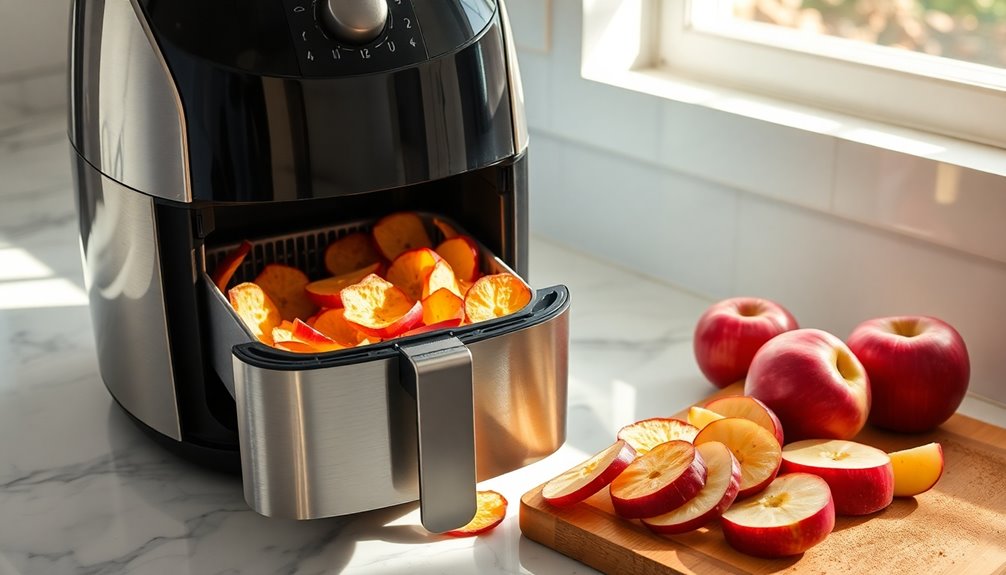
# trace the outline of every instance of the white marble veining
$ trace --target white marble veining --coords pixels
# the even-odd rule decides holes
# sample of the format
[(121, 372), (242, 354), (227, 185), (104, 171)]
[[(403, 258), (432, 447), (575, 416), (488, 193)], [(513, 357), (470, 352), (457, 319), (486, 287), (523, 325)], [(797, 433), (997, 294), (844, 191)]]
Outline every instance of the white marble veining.
[[(564, 282), (572, 292), (568, 441), (558, 452), (545, 460), (480, 485), (503, 493), (511, 503), (505, 523), (484, 537), (457, 539), (430, 535), (420, 527), (417, 506), (410, 504), (344, 518), (299, 522), (264, 518), (251, 511), (243, 500), (240, 478), (212, 472), (178, 459), (150, 441), (120, 411), (102, 385), (97, 372), (93, 334), (83, 295), (63, 117), (57, 114), (8, 122), (0, 128), (0, 340), (0, 514), (0, 574), (291, 574), (350, 573), (383, 574), (486, 573), (583, 574), (591, 570), (521, 536), (517, 519), (520, 494), (608, 444), (618, 427), (639, 418), (672, 413), (710, 393), (692, 359), (690, 336), (695, 320), (710, 301), (540, 240), (532, 240), (531, 283), (541, 286)], [(1002, 417), (994, 408), (981, 416)]]

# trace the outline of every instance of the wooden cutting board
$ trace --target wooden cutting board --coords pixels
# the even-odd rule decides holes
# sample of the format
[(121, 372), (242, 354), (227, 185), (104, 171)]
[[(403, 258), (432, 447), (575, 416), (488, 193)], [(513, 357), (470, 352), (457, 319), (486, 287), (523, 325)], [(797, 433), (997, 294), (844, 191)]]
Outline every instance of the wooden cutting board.
[[(685, 535), (662, 536), (651, 533), (637, 521), (622, 520), (613, 513), (607, 488), (585, 501), (567, 508), (552, 507), (541, 498), (541, 485), (521, 496), (520, 527), (525, 536), (607, 574), (728, 573), (798, 573), (938, 574), (1006, 574), (1006, 430), (957, 414), (935, 431), (924, 435), (898, 435), (867, 428), (855, 440), (892, 452), (936, 440), (942, 444), (945, 458), (945, 472), (935, 488), (914, 498), (897, 498), (887, 509), (866, 517), (838, 517), (833, 532), (825, 541), (800, 556), (774, 560), (756, 558), (734, 551), (725, 541), (717, 523)], [(743, 389), (737, 384), (715, 395), (740, 394)]]

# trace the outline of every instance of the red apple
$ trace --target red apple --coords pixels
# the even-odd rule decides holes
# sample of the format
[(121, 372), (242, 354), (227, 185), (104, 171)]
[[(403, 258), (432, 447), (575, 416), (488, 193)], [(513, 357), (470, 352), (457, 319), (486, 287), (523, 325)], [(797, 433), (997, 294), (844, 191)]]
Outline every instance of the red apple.
[(673, 440), (680, 440), (692, 442), (699, 430), (694, 426), (679, 419), (667, 418), (649, 418), (622, 427), (617, 434), (617, 439), (624, 440), (636, 451), (637, 455), (643, 455), (658, 445)]
[(894, 492), (894, 480), (891, 459), (885, 452), (870, 446), (846, 440), (813, 439), (790, 443), (783, 449), (782, 473), (801, 472), (817, 475), (826, 481), (831, 489), (836, 513), (840, 515), (863, 515), (873, 513), (886, 507), (891, 503)]
[(944, 458), (941, 444), (934, 442), (913, 448), (890, 453), (894, 480), (894, 496), (899, 497), (915, 496), (931, 489), (937, 482), (941, 476), (944, 468)]
[(728, 396), (710, 401), (706, 406), (706, 409), (724, 417), (738, 417), (750, 420), (774, 434), (780, 445), (784, 444), (784, 434), (782, 425), (775, 413), (762, 402), (755, 398), (748, 396)]
[(721, 388), (744, 379), (753, 357), (760, 347), (778, 334), (798, 328), (797, 322), (789, 312), (777, 303), (762, 298), (746, 297), (737, 297), (721, 301), (708, 308), (700, 318), (695, 329), (693, 347), (698, 366), (709, 381)]
[(876, 426), (900, 432), (922, 432), (931, 430), (951, 417), (962, 401), (968, 388), (970, 372), (969, 355), (963, 339), (955, 329), (939, 319), (920, 316), (902, 316), (869, 320), (856, 327), (848, 339), (848, 346), (860, 360), (869, 376), (872, 395), (872, 407), (869, 414), (869, 421)]
[(693, 445), (685, 441), (673, 440), (657, 446), (647, 453), (637, 458), (610, 483), (609, 491), (615, 512), (625, 518), (652, 517), (666, 513), (682, 505), (696, 495), (702, 488), (706, 480), (707, 470), (703, 458)]
[(726, 445), (718, 442), (708, 442), (696, 447), (707, 466), (707, 474), (706, 483), (697, 495), (683, 505), (665, 514), (650, 518), (643, 518), (642, 523), (654, 532), (668, 534), (678, 534), (697, 529), (717, 518), (731, 505), (738, 496), (741, 477), (741, 467), (731, 451)]
[(542, 493), (543, 498), (552, 505), (561, 506), (571, 505), (587, 498), (609, 484), (633, 461), (636, 455), (632, 447), (623, 440), (618, 440), (612, 445), (580, 464), (552, 479), (543, 486)]
[(781, 447), (773, 434), (750, 420), (732, 417), (713, 421), (706, 425), (694, 439), (694, 444), (700, 446), (708, 442), (717, 442), (725, 444), (732, 452), (741, 466), (741, 479), (739, 497), (743, 498), (761, 491), (769, 484), (779, 471), (781, 460)]
[(776, 478), (760, 495), (735, 504), (722, 515), (721, 524), (725, 538), (730, 545), (741, 552), (760, 557), (783, 557), (802, 553), (825, 539), (833, 530), (835, 522), (835, 509), (829, 485), (818, 476), (802, 473), (793, 473)]
[(779, 417), (788, 439), (819, 438), (847, 439), (856, 435), (865, 425), (871, 402), (869, 379), (861, 363), (843, 342), (832, 334), (816, 329), (800, 329), (781, 334), (764, 345), (755, 355), (745, 385), (745, 394), (759, 399)]

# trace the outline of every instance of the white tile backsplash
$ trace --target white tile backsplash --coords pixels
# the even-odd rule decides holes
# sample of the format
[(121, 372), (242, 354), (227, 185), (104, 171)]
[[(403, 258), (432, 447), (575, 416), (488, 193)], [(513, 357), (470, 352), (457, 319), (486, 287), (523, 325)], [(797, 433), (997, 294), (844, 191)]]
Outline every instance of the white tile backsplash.
[(1006, 399), (1002, 382), (1006, 376), (1006, 356), (1002, 352), (1002, 341), (1006, 341), (1006, 302), (1006, 266), (824, 214), (743, 193), (739, 206), (735, 293), (774, 298), (793, 312), (801, 326), (825, 329), (844, 339), (859, 322), (870, 318), (901, 314), (919, 314), (937, 316), (958, 328), (967, 343), (972, 361), (971, 391), (999, 400)]
[(860, 143), (843, 141), (838, 144), (834, 201), (835, 213), (854, 219), (900, 231), (1006, 263), (1006, 178), (950, 164), (934, 162), (906, 154), (880, 149)]
[(660, 161), (673, 170), (710, 179), (722, 184), (826, 211), (830, 205), (835, 138), (807, 131), (794, 138), (791, 127), (725, 114), (721, 111), (667, 101), (662, 106), (660, 132), (661, 136)]

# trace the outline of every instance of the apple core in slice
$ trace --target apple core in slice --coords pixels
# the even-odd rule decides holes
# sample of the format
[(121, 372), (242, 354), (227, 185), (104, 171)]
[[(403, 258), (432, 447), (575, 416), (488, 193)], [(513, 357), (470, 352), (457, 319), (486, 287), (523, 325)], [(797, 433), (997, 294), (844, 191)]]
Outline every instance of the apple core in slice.
[(693, 445), (685, 441), (675, 440), (660, 444), (644, 455), (637, 458), (611, 482), (609, 490), (615, 512), (625, 518), (652, 517), (666, 513), (680, 506), (696, 495), (705, 483), (707, 472), (705, 462)]
[(894, 497), (905, 497), (917, 495), (929, 490), (935, 485), (941, 476), (944, 468), (944, 458), (941, 445), (935, 442), (912, 448), (890, 453), (894, 479)]
[(696, 448), (706, 464), (707, 470), (706, 482), (701, 490), (691, 499), (681, 506), (665, 514), (651, 518), (642, 518), (642, 523), (654, 532), (669, 534), (680, 534), (696, 529), (719, 517), (735, 500), (739, 492), (741, 469), (739, 464), (728, 447), (718, 442), (707, 442)]
[(561, 506), (571, 505), (587, 498), (606, 486), (626, 468), (635, 459), (635, 450), (623, 440), (618, 440), (612, 445), (583, 462), (549, 481), (542, 488), (542, 497), (552, 505)]
[(699, 430), (694, 426), (678, 419), (668, 418), (651, 418), (638, 421), (621, 428), (617, 434), (618, 439), (624, 440), (632, 446), (638, 455), (643, 455), (658, 445), (673, 440), (679, 440), (690, 442), (694, 439)]
[(784, 448), (782, 454), (782, 473), (799, 472), (810, 473), (819, 476), (827, 482), (831, 489), (836, 513), (840, 515), (864, 515), (881, 510), (891, 503), (894, 491), (894, 481), (891, 459), (885, 452), (870, 446), (847, 440), (810, 439), (791, 443)]
[(739, 499), (752, 495), (765, 488), (778, 473), (781, 462), (781, 447), (773, 434), (753, 421), (746, 419), (731, 417), (710, 422), (695, 438), (694, 443), (700, 445), (710, 441), (716, 441), (724, 444), (731, 450), (741, 467), (741, 478)]
[(835, 511), (831, 492), (827, 483), (819, 477), (804, 473), (794, 473), (778, 477), (772, 481), (761, 494), (735, 504), (723, 514), (721, 521), (722, 529), (727, 542), (737, 550), (747, 554), (762, 557), (783, 557), (802, 553), (825, 539), (833, 530), (835, 522)]

